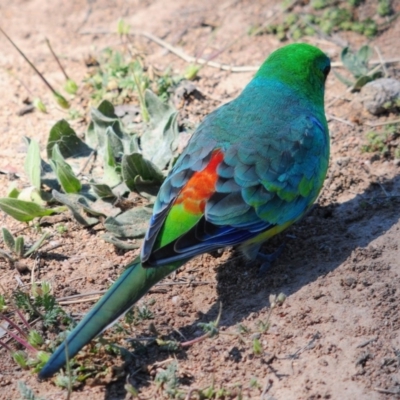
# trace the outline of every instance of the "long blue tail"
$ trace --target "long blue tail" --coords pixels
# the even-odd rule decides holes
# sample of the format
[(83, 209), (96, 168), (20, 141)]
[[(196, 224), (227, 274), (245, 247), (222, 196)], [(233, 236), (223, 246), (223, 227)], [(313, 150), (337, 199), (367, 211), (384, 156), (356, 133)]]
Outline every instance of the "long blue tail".
[(143, 268), (138, 257), (132, 263), (122, 274), (101, 299), (96, 304), (68, 336), (65, 342), (60, 345), (43, 368), (39, 374), (40, 379), (49, 378), (65, 365), (66, 361), (66, 350), (67, 348), (69, 358), (74, 357), (79, 351), (84, 346), (132, 307), (134, 303), (140, 299), (152, 286), (169, 274), (181, 266), (184, 262), (179, 262), (166, 266), (154, 268)]

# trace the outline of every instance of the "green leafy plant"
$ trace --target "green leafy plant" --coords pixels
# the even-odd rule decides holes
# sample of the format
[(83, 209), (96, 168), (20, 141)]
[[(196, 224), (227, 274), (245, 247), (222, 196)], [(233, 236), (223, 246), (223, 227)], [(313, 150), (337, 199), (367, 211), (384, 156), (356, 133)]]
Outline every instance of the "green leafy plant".
[[(10, 354), (14, 360), (21, 368), (26, 369), (32, 368), (37, 373), (49, 359), (49, 353), (40, 350), (44, 343), (44, 340), (40, 333), (32, 328), (28, 321), (23, 314), (23, 309), (18, 307), (14, 301), (10, 300), (11, 308), (7, 305), (6, 299), (4, 295), (0, 295), (0, 346), (6, 349)], [(7, 336), (19, 343), (25, 350), (14, 351), (11, 346), (1, 339), (3, 336)], [(23, 325), (23, 328), (5, 313), (10, 314), (10, 311), (14, 311), (19, 317)]]
[[(249, 34), (274, 34), (279, 40), (283, 41), (289, 39), (298, 40), (305, 36), (312, 36), (318, 34), (325, 34), (329, 35), (335, 32), (346, 31), (351, 31), (356, 32), (370, 38), (375, 36), (378, 31), (378, 24), (375, 18), (360, 19), (359, 17), (362, 13), (357, 12), (357, 7), (361, 4), (361, 0), (350, 0), (347, 2), (340, 2), (329, 0), (311, 0), (310, 5), (314, 12), (308, 12), (304, 13), (298, 12), (285, 12), (280, 22), (269, 24), (265, 26), (254, 26), (249, 29)], [(391, 11), (390, 0), (380, 0), (377, 7), (377, 11), (380, 16), (390, 15)]]
[(391, 157), (398, 159), (400, 158), (400, 129), (399, 125), (386, 125), (381, 131), (370, 131), (366, 133), (366, 143), (361, 147), (362, 152), (375, 153), (379, 153), (389, 158)]
[(350, 87), (352, 91), (360, 90), (365, 84), (382, 76), (382, 72), (378, 70), (382, 67), (379, 65), (372, 69), (369, 68), (368, 63), (374, 52), (370, 46), (366, 45), (361, 47), (357, 52), (353, 51), (348, 47), (344, 48), (341, 53), (341, 59), (345, 68), (352, 74), (355, 79), (355, 81), (347, 79), (336, 71), (334, 71), (335, 75), (341, 82)]
[(255, 337), (253, 340), (253, 354), (256, 356), (261, 356), (263, 352), (263, 349), (260, 341), (259, 338)]
[[(104, 239), (120, 247), (129, 248), (138, 246), (119, 240), (127, 238), (139, 238), (144, 235), (151, 212), (151, 202), (157, 193), (162, 182), (177, 156), (179, 137), (176, 110), (170, 105), (165, 103), (148, 89), (144, 93), (144, 101), (150, 120), (147, 124), (136, 124), (133, 131), (127, 129), (116, 115), (113, 106), (107, 101), (103, 101), (97, 109), (92, 109), (90, 123), (83, 141), (65, 120), (59, 121), (51, 128), (46, 147), (48, 163), (41, 159), (38, 142), (26, 138), (28, 153), (25, 164), (25, 169), (32, 187), (20, 191), (13, 186), (7, 198), (0, 198), (0, 209), (19, 221), (29, 222), (33, 219), (69, 209), (76, 220), (84, 226), (94, 225), (102, 221), (107, 231)], [(116, 200), (128, 195), (132, 190), (144, 197), (149, 206), (136, 207), (125, 212)], [(95, 155), (100, 162), (94, 164), (90, 174), (83, 176), (80, 169)], [(43, 191), (43, 184), (52, 191)]]
[[(104, 50), (99, 58), (99, 65), (85, 81), (92, 90), (91, 96), (94, 102), (98, 103), (104, 100), (108, 100), (115, 104), (123, 104), (128, 102), (133, 98), (138, 98), (144, 121), (148, 121), (145, 107), (144, 96), (145, 89), (150, 89), (165, 102), (168, 100), (173, 88), (177, 86), (184, 76), (172, 74), (172, 69), (168, 68), (163, 72), (157, 72), (152, 68), (147, 68), (143, 65), (143, 61), (138, 58), (134, 60), (118, 50), (108, 48)], [(118, 32), (121, 36), (126, 35), (126, 25), (121, 19), (118, 25)]]
[(167, 368), (158, 372), (154, 380), (160, 390), (163, 389), (165, 394), (172, 397), (176, 397), (179, 393), (178, 386), (179, 388), (178, 368), (178, 364), (175, 360), (167, 366)]
[(25, 240), (23, 236), (16, 237), (7, 229), (3, 227), (2, 232), (3, 240), (7, 247), (8, 247), (9, 251), (3, 250), (0, 249), (0, 257), (2, 257), (8, 261), (13, 265), (16, 261), (22, 258), (27, 258), (38, 250), (46, 241), (49, 238), (50, 234), (46, 232), (34, 243), (26, 249)]
[(371, 131), (366, 133), (367, 144), (362, 146), (362, 151), (365, 152), (375, 152), (384, 153), (388, 151), (388, 148), (386, 143), (387, 139), (387, 135), (384, 133), (385, 134), (380, 134), (374, 131)]
[(32, 389), (29, 388), (24, 382), (20, 381), (18, 381), (18, 389), (20, 392), (23, 400), (43, 400), (43, 398), (36, 396)]
[(383, 17), (391, 15), (393, 11), (392, 8), (391, 0), (379, 0), (378, 2), (377, 11), (380, 16)]
[(31, 294), (25, 291), (17, 290), (14, 294), (14, 301), (17, 308), (27, 313), (31, 319), (39, 317), (42, 320), (45, 327), (51, 327), (58, 323), (62, 323), (68, 325), (73, 324), (72, 320), (58, 304), (55, 298), (51, 293), (51, 285), (47, 282), (42, 282), (41, 285), (33, 284)]

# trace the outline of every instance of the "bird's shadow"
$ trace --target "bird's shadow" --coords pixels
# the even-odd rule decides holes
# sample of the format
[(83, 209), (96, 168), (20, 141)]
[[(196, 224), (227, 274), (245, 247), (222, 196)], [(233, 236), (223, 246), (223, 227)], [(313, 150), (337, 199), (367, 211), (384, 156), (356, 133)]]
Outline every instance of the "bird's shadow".
[[(320, 202), (328, 205), (316, 205), (306, 217), (287, 232), (271, 240), (263, 250), (275, 250), (286, 236), (290, 236), (282, 255), (265, 274), (261, 279), (259, 273), (259, 264), (247, 262), (234, 251), (232, 256), (217, 268), (217, 299), (206, 313), (199, 315), (198, 320), (186, 326), (181, 327), (180, 331), (187, 337), (194, 337), (202, 332), (198, 326), (199, 322), (209, 322), (215, 320), (219, 312), (220, 303), (224, 304), (220, 325), (227, 327), (238, 324), (248, 317), (250, 313), (256, 313), (269, 306), (269, 295), (282, 292), (289, 296), (320, 277), (326, 275), (338, 267), (358, 248), (365, 248), (399, 221), (398, 207), (400, 202), (400, 176), (377, 184), (371, 183), (365, 191), (344, 202), (338, 203), (322, 198)], [(124, 380), (107, 385), (105, 399), (114, 399), (123, 398), (126, 394), (124, 387)], [(168, 353), (159, 351), (153, 352), (146, 363), (150, 364), (171, 357)], [(146, 379), (133, 380), (137, 388), (148, 384)], [(175, 356), (182, 359), (186, 357), (186, 352), (182, 351)], [(381, 190), (384, 184), (385, 191)]]

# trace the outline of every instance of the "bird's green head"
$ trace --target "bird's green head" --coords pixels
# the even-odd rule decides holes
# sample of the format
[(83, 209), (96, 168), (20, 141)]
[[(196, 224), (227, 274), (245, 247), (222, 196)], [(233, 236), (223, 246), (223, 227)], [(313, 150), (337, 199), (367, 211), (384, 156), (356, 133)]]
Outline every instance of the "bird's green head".
[(308, 44), (301, 43), (287, 45), (281, 48), (272, 53), (262, 65), (255, 76), (278, 80), (289, 85), (298, 91), (302, 91), (305, 95), (314, 97), (316, 101), (320, 99), (323, 103), (324, 85), (330, 70), (330, 59), (318, 48)]

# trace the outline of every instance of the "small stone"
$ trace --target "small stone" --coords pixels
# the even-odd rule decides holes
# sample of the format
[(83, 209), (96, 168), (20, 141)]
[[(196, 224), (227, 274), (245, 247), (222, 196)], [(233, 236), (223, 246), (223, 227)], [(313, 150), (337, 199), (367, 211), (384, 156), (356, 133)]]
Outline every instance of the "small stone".
[(381, 78), (368, 83), (361, 89), (360, 96), (361, 96), (360, 101), (365, 109), (374, 115), (378, 115), (386, 111), (390, 108), (390, 104), (396, 104), (396, 101), (400, 101), (400, 81), (390, 78)]
[(31, 272), (30, 271), (29, 267), (25, 263), (18, 261), (14, 263), (14, 265), (18, 272), (22, 274), (29, 272)]

